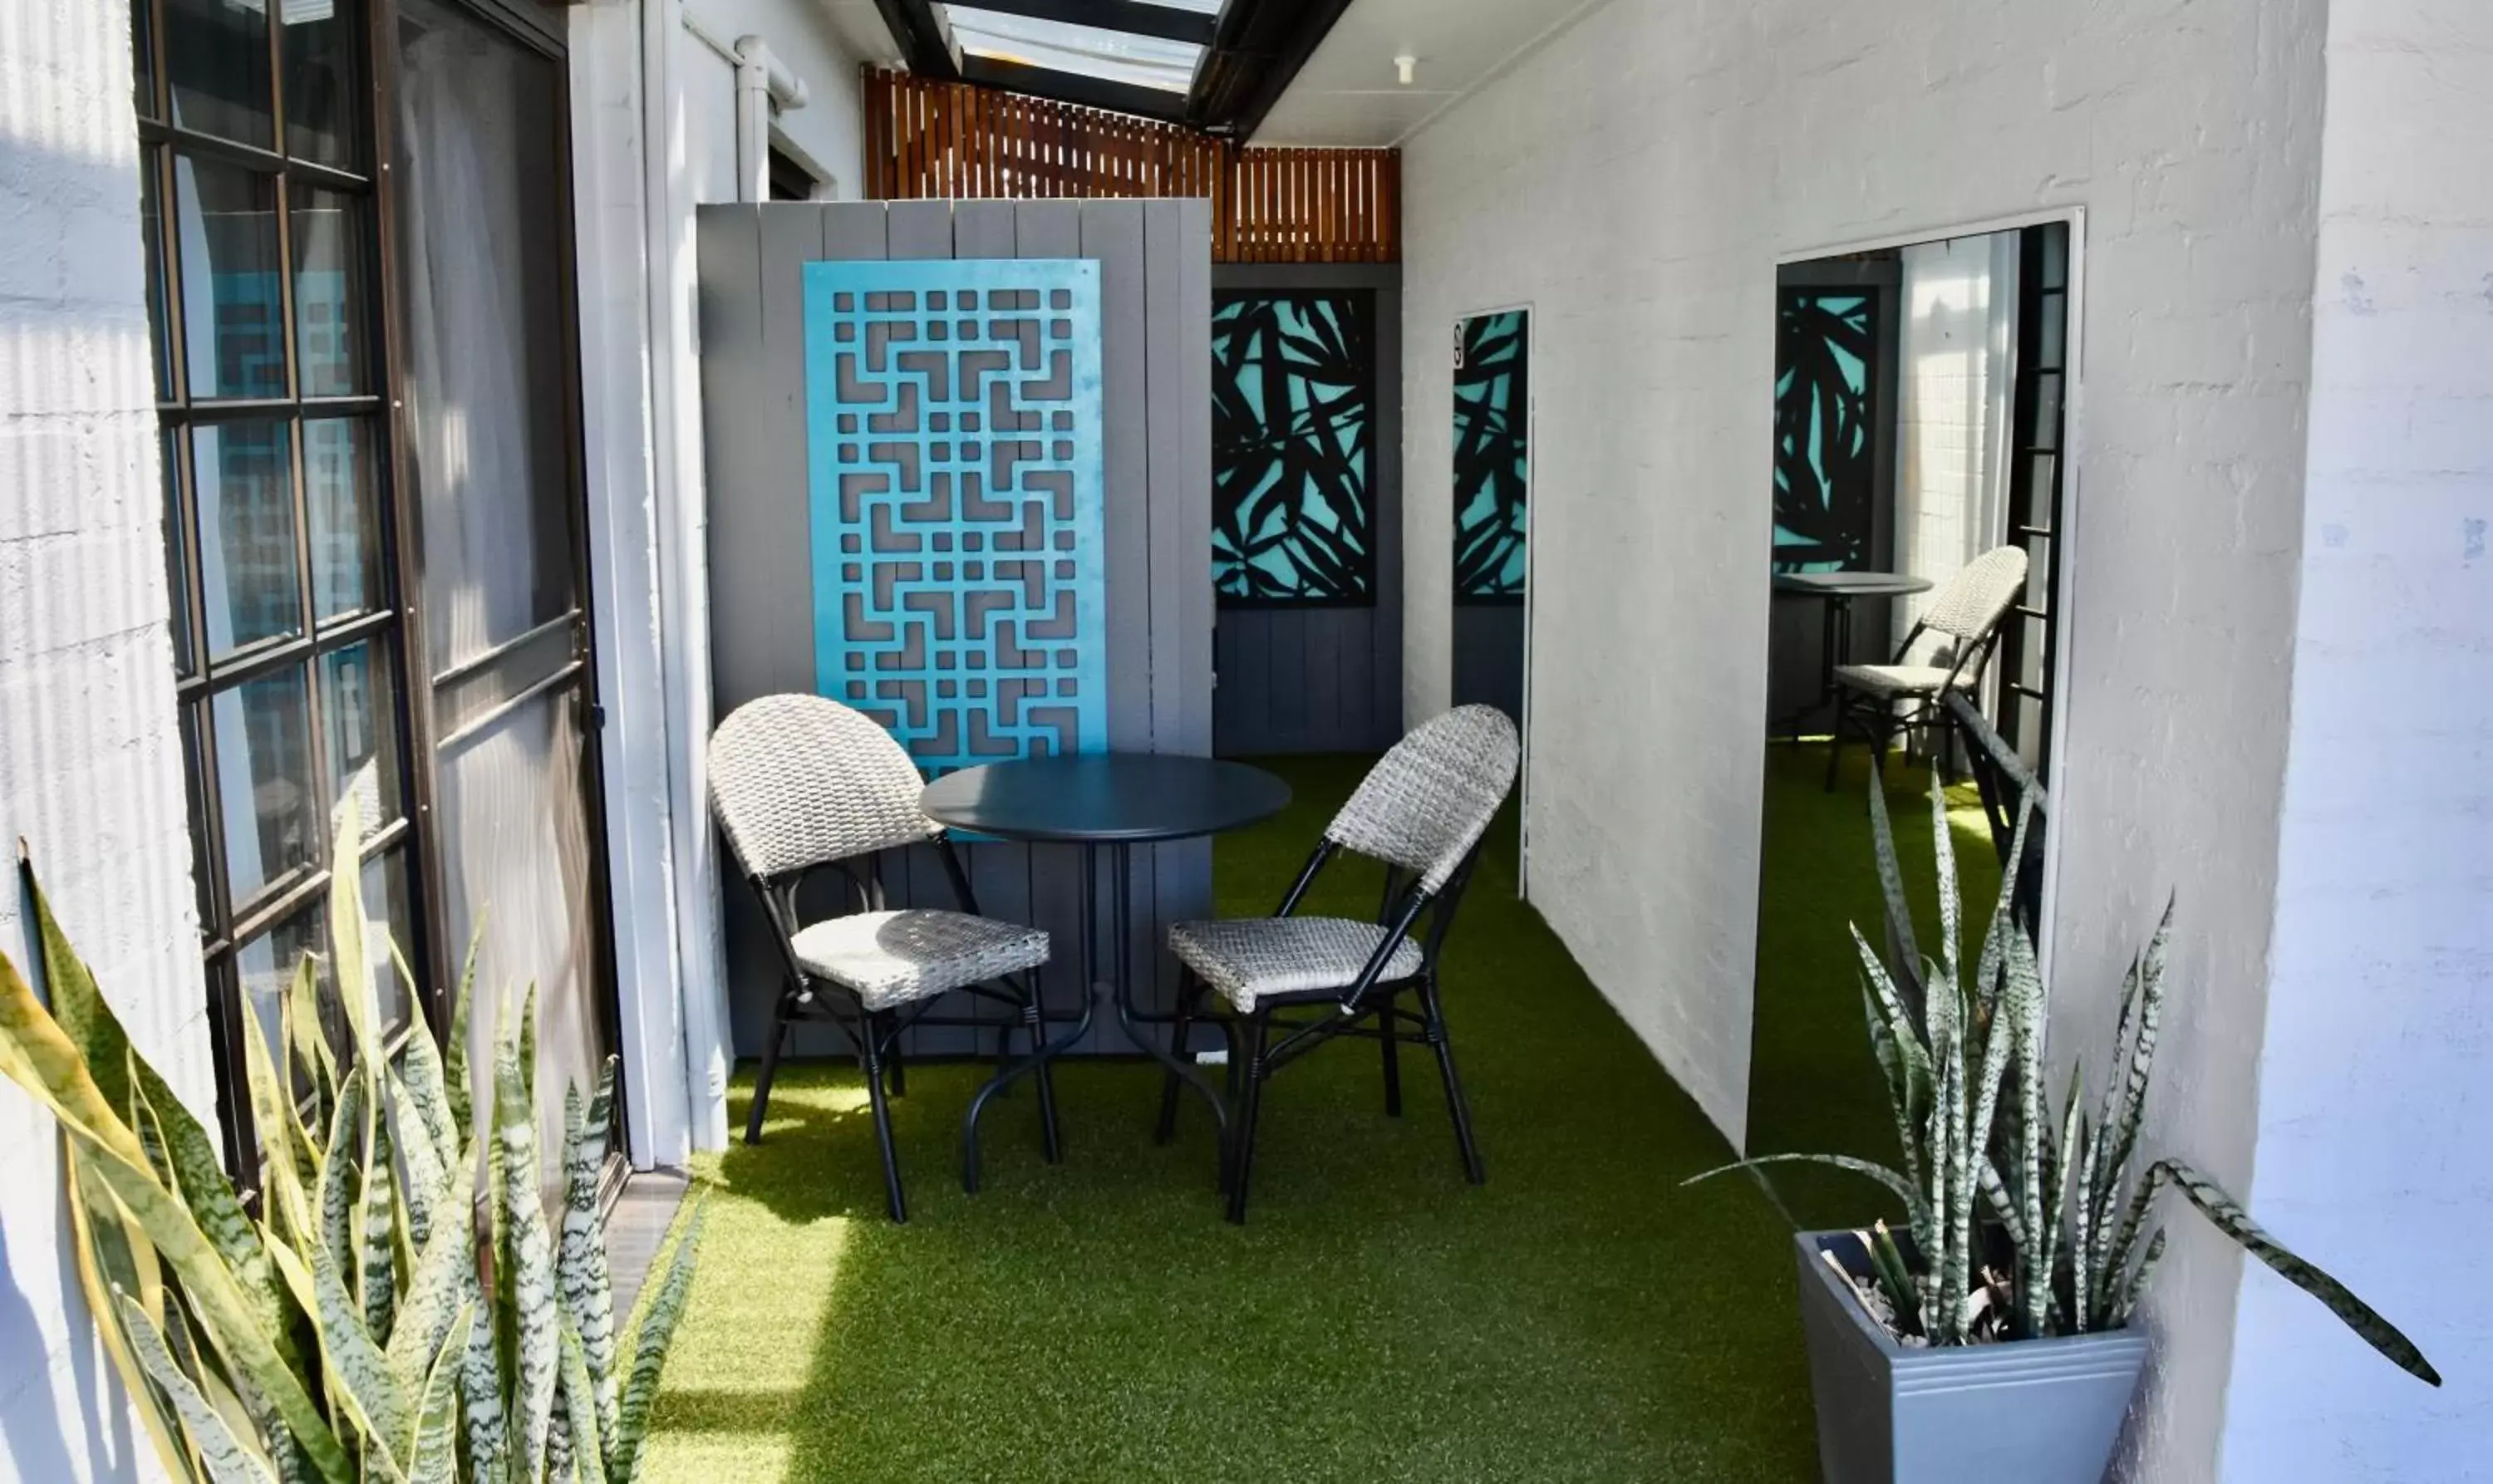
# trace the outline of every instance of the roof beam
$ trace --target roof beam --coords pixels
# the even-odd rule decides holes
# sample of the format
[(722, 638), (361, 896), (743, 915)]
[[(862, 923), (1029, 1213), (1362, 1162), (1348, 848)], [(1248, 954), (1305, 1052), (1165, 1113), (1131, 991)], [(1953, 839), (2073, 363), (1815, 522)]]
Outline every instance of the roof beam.
[(937, 80), (951, 81), (963, 77), (961, 52), (946, 21), (928, 0), (875, 0), (877, 8), (913, 74)]
[(1208, 46), (1213, 41), (1216, 25), (1212, 15), (1133, 0), (960, 0), (976, 9)]
[(1198, 67), (1186, 105), (1186, 121), (1205, 130), (1231, 134), (1242, 142), (1248, 139), (1347, 7), (1351, 0), (1229, 0), (1218, 19), (1214, 39)]
[(1070, 104), (1176, 123), (1183, 121), (1186, 104), (1185, 94), (1039, 67), (974, 53), (963, 58), (962, 75), (971, 82)]

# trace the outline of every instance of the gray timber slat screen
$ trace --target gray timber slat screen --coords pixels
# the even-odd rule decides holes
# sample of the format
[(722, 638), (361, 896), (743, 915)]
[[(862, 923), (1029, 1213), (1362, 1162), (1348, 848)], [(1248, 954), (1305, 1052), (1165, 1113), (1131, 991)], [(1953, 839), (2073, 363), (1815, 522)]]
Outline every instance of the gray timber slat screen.
[[(760, 695), (816, 690), (802, 279), (806, 262), (866, 259), (1087, 258), (1100, 264), (1108, 749), (1203, 757), (1212, 751), (1213, 597), (1209, 500), (1211, 274), (1206, 209), (1195, 199), (1081, 201), (935, 200), (702, 206), (698, 218), (713, 698), (716, 717)], [(1051, 1014), (1068, 1019), (1080, 998), (1081, 849), (980, 840), (963, 846), (983, 911), (1048, 930), (1055, 953), (1045, 976)], [(1169, 925), (1212, 914), (1210, 842), (1191, 840), (1133, 847), (1128, 945), (1144, 1008), (1164, 1010), (1173, 999), (1177, 964), (1163, 949)], [(759, 1052), (781, 973), (752, 891), (733, 880), (725, 891), (732, 1018), (739, 1054)], [(939, 861), (923, 846), (884, 861), (891, 905), (953, 905)], [(911, 1031), (911, 1055), (992, 1054), (994, 1041), (952, 1026)], [(791, 1054), (826, 1054), (845, 1048), (835, 1032), (809, 1023), (792, 1035)], [(1081, 1051), (1128, 1052), (1105, 1006)], [(1099, 980), (1112, 954), (1109, 862), (1102, 858)], [(804, 903), (811, 919), (842, 909), (828, 881)]]

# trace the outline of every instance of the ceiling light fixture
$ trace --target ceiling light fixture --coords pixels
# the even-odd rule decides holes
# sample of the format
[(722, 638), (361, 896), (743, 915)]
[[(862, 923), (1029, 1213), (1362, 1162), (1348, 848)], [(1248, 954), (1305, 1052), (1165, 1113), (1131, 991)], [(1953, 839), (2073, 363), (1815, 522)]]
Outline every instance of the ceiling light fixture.
[(1414, 55), (1408, 53), (1396, 56), (1394, 60), (1399, 84), (1405, 86), (1411, 85), (1415, 80), (1416, 66), (1418, 58)]

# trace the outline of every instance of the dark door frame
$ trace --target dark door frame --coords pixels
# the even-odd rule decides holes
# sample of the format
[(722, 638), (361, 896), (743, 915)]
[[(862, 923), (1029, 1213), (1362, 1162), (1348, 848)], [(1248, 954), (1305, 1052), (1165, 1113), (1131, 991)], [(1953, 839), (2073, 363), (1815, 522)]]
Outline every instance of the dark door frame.
[[(399, 285), (397, 189), (389, 174), (397, 157), (396, 91), (401, 75), (398, 0), (369, 0), (367, 11), (374, 154), (380, 179), (376, 193), (382, 370), (393, 430), (384, 477), (391, 491), (393, 570), (404, 615), (405, 685), (400, 688), (401, 723), (407, 738), (422, 872), (418, 913), (436, 951), (422, 964), (428, 1018), (439, 1038), (451, 1023), (453, 987), (467, 945), (450, 939), (438, 799), (436, 675), (425, 621), (421, 519), (405, 472), (414, 421), (404, 397), (408, 378)], [(567, 535), (566, 553), (577, 571), (576, 605), (570, 615), (572, 658), (566, 682), (580, 709), (581, 785), (588, 840), (589, 973), (600, 1029), (611, 1049), (622, 1045), (601, 747), (597, 744), (604, 714), (598, 696), (594, 644), (595, 607), (588, 532), (567, 47), (557, 7), (522, 0), (438, 0), (466, 13), (556, 64), (559, 209), (554, 212), (557, 238)], [(622, 1183), (624, 1098), (616, 1097), (605, 1192), (610, 1199)]]

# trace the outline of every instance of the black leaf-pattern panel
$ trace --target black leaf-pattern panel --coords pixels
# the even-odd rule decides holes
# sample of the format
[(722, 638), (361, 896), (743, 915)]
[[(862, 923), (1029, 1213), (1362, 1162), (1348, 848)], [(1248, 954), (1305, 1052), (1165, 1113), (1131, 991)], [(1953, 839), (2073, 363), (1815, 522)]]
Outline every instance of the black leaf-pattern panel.
[(1455, 599), (1458, 604), (1520, 604), (1525, 588), (1530, 393), (1527, 312), (1513, 311), (1463, 319), (1458, 325), (1454, 392), (1453, 467), (1455, 525)]
[(1373, 298), (1367, 293), (1225, 291), (1216, 295), (1213, 327), (1214, 465), (1213, 559), (1216, 591), (1223, 607), (1366, 606), (1374, 603), (1373, 490), (1376, 378)]
[(1779, 572), (1858, 569), (1868, 565), (1874, 502), (1875, 394), (1872, 368), (1879, 332), (1877, 297), (1858, 290), (1785, 290), (1780, 299), (1774, 482), (1774, 568)]

